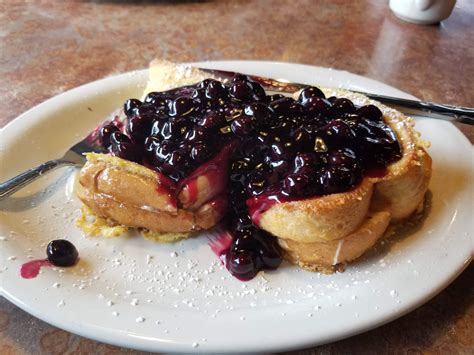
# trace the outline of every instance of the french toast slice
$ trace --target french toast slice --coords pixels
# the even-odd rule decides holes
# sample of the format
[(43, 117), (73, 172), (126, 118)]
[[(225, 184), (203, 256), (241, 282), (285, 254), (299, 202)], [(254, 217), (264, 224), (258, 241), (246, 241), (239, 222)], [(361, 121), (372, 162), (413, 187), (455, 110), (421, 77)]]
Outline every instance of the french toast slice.
[[(183, 233), (182, 238), (188, 237), (186, 233), (209, 229), (219, 222), (225, 214), (227, 205), (224, 193), (226, 182), (226, 165), (214, 159), (196, 177), (192, 175), (182, 183), (177, 185), (173, 184), (164, 176), (142, 165), (106, 154), (88, 153), (86, 165), (81, 169), (78, 187), (76, 192), (81, 201), (91, 209), (95, 215), (113, 221), (117, 224), (129, 227), (143, 228), (156, 233)], [(193, 195), (188, 191), (196, 191)]]
[[(95, 216), (106, 219), (114, 224), (145, 229), (154, 235), (154, 240), (167, 240), (166, 234), (173, 233), (173, 240), (186, 238), (193, 232), (211, 228), (221, 220), (226, 213), (227, 201), (224, 193), (227, 182), (227, 161), (232, 147), (226, 146), (209, 161), (201, 166), (183, 181), (175, 183), (162, 174), (147, 167), (119, 157), (107, 154), (87, 154), (87, 161), (80, 173), (77, 195)], [(150, 67), (149, 80), (144, 96), (151, 92), (168, 90), (177, 87), (192, 84), (209, 77), (197, 69), (181, 66), (165, 61), (153, 61)]]
[(321, 90), (327, 95), (347, 98), (359, 105), (375, 105), (382, 111), (385, 121), (396, 133), (402, 149), (403, 157), (388, 166), (383, 176), (365, 177), (360, 185), (351, 191), (328, 195), (297, 201), (279, 203), (262, 213), (259, 219), (259, 227), (277, 237), (280, 245), (285, 252), (286, 259), (306, 269), (324, 272), (332, 272), (341, 268), (340, 264), (352, 261), (371, 248), (374, 243), (383, 235), (389, 223), (400, 221), (414, 213), (422, 204), (431, 177), (432, 161), (425, 149), (426, 142), (421, 141), (418, 133), (414, 130), (414, 120), (397, 111), (359, 94), (343, 90), (325, 89)]

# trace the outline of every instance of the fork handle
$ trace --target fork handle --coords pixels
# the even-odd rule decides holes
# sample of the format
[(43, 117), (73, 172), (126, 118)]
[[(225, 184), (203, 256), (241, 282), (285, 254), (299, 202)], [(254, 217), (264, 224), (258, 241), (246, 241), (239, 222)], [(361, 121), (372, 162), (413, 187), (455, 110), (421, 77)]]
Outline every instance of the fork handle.
[(41, 176), (45, 173), (50, 171), (58, 167), (66, 165), (74, 165), (74, 163), (66, 160), (57, 159), (59, 160), (54, 160), (48, 161), (35, 167), (28, 170), (0, 184), (0, 200), (4, 199)]

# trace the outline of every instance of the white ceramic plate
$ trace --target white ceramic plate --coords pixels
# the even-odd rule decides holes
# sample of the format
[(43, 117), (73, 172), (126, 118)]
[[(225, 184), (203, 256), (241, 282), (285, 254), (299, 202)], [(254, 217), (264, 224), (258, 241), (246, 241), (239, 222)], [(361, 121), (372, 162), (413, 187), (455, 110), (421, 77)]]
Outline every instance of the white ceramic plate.
[[(419, 117), (417, 127), (432, 144), (430, 151), (434, 161), (434, 170), (431, 184), (432, 200), (429, 213), (421, 226), (379, 251), (350, 266), (345, 273), (328, 275), (307, 272), (286, 264), (274, 272), (265, 273), (246, 283), (236, 280), (223, 269), (209, 248), (205, 236), (175, 244), (161, 245), (132, 236), (108, 240), (86, 237), (76, 228), (74, 223), (80, 205), (73, 192), (74, 168), (63, 169), (50, 174), (0, 204), (0, 273), (2, 294), (21, 308), (46, 322), (80, 335), (113, 344), (150, 351), (271, 351), (305, 347), (332, 341), (365, 331), (399, 317), (425, 302), (447, 286), (468, 264), (473, 253), (472, 234), (472, 145), (451, 123)], [(20, 116), (1, 131), (0, 181), (34, 165), (58, 156), (101, 121), (127, 98), (140, 96), (146, 82), (147, 71), (138, 71), (104, 79), (72, 90), (47, 101)], [(201, 65), (330, 86), (340, 86), (405, 97), (410, 96), (384, 84), (346, 72), (294, 64), (234, 61), (205, 63)], [(45, 258), (45, 243), (56, 238), (69, 238), (77, 247), (81, 257), (79, 265), (70, 269), (45, 268), (37, 278), (26, 280), (19, 277), (20, 266), (31, 258)]]

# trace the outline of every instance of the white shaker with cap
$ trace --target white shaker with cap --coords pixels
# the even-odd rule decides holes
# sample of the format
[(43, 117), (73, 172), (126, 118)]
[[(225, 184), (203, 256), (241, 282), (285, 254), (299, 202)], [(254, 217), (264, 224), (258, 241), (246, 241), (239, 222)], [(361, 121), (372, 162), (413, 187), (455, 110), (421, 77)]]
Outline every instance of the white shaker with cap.
[(405, 21), (426, 25), (435, 24), (449, 17), (454, 7), (456, 0), (390, 0), (389, 4), (390, 8), (396, 16)]

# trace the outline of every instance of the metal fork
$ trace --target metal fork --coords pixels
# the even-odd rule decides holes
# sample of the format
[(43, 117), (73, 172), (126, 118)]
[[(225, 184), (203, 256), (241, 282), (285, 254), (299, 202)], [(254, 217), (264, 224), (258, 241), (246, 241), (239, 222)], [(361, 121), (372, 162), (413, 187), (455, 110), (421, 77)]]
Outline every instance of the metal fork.
[(32, 182), (47, 172), (51, 171), (59, 167), (66, 166), (83, 166), (86, 160), (83, 153), (90, 152), (104, 152), (104, 150), (99, 143), (98, 132), (97, 128), (81, 141), (70, 148), (61, 158), (48, 161), (24, 172), (0, 184), (0, 200), (4, 199), (28, 184)]

